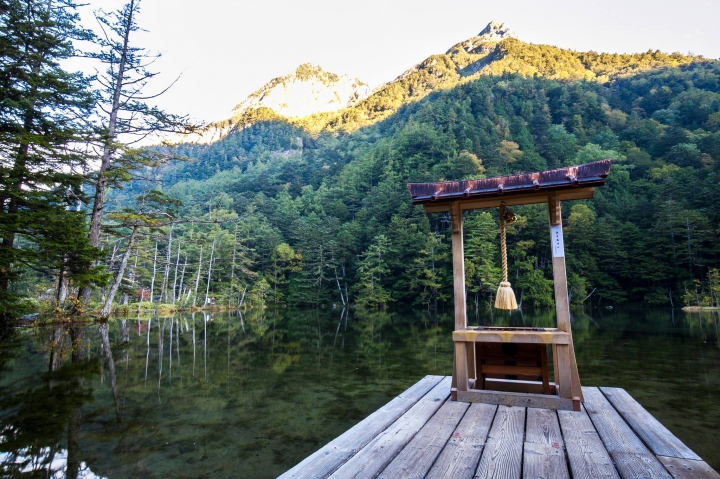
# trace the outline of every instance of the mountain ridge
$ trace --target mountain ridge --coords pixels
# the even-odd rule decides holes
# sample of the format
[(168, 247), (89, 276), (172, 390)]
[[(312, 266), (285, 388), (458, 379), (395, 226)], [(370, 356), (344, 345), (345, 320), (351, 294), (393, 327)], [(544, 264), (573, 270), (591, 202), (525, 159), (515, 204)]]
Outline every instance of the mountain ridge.
[[(184, 143), (212, 143), (257, 121), (282, 118), (314, 134), (324, 130), (350, 132), (384, 119), (408, 103), (420, 100), (434, 91), (455, 87), (484, 75), (500, 76), (507, 73), (516, 73), (530, 77), (536, 75), (559, 81), (594, 81), (603, 83), (617, 77), (659, 68), (670, 68), (706, 60), (702, 57), (648, 50), (644, 53), (624, 54), (578, 52), (549, 45), (535, 44), (522, 41), (503, 23), (490, 22), (478, 35), (457, 43), (444, 53), (432, 55), (371, 92), (367, 85), (356, 79), (347, 86), (348, 77), (326, 72), (316, 65), (302, 64), (292, 74), (273, 79), (236, 106), (230, 118), (209, 124), (201, 134), (178, 139)], [(332, 108), (306, 108), (302, 114), (293, 114), (290, 108), (282, 108), (282, 99), (275, 103), (264, 100), (294, 76), (299, 79), (303, 74), (322, 79), (327, 78), (325, 85), (337, 84), (342, 78), (350, 94), (346, 95), (345, 106), (339, 96)]]

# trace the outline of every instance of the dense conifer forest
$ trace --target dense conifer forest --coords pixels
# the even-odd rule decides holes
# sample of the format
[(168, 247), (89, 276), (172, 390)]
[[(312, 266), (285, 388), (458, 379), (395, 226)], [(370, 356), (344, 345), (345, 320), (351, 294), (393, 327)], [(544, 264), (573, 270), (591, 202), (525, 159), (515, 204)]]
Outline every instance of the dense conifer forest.
[[(107, 121), (86, 136), (83, 124), (61, 121), (62, 135), (46, 139), (38, 126), (34, 161), (58, 162), (53, 171), (69, 171), (61, 165), (79, 161), (78, 175), (54, 175), (36, 182), (22, 172), (23, 114), (36, 114), (4, 80), (2, 110), (3, 126), (1, 287), (7, 306), (1, 313), (12, 316), (54, 301), (60, 309), (76, 311), (161, 304), (176, 306), (349, 306), (376, 308), (414, 305), (435, 310), (453, 301), (448, 215), (429, 215), (411, 204), (405, 183), (473, 178), (547, 169), (610, 158), (614, 160), (607, 184), (590, 200), (565, 203), (563, 213), (571, 302), (576, 305), (608, 306), (629, 303), (658, 306), (718, 306), (720, 253), (720, 63), (697, 57), (655, 52), (633, 55), (581, 53), (509, 39), (494, 44), (458, 45), (427, 60), (348, 109), (287, 120), (262, 107), (242, 114), (228, 136), (210, 145), (186, 144), (137, 150), (123, 146)], [(511, 280), (523, 307), (551, 307), (553, 302), (547, 214), (543, 206), (516, 207), (518, 221), (508, 229)], [(497, 210), (466, 213), (465, 241), (468, 300), (472, 309), (488, 307), (500, 278)], [(70, 75), (67, 85), (48, 82), (64, 89), (68, 102), (44, 107), (44, 112), (91, 109), (90, 84)], [(184, 120), (139, 104), (134, 112), (150, 118), (131, 131), (180, 131)], [(113, 161), (99, 174), (85, 167), (90, 160), (61, 147), (91, 141)], [(42, 227), (49, 220), (61, 223), (75, 243), (60, 243)], [(108, 191), (104, 217), (96, 219), (98, 176)], [(133, 3), (106, 21), (119, 28)], [(87, 228), (103, 224), (95, 243), (87, 241)], [(122, 55), (121, 45), (109, 45), (106, 55)], [(2, 63), (4, 79), (18, 73)], [(38, 84), (31, 66), (23, 75)], [(72, 27), (73, 17), (64, 17), (66, 30)], [(59, 42), (70, 49), (66, 34)], [(52, 64), (36, 66), (55, 72)], [(56, 60), (72, 52), (59, 51)]]
[[(449, 219), (446, 215), (426, 215), (421, 208), (411, 206), (405, 183), (413, 181), (436, 181), (499, 175), (578, 164), (605, 158), (615, 159), (606, 188), (599, 189), (594, 200), (568, 203), (564, 210), (572, 303), (613, 304), (628, 302), (667, 306), (716, 304), (720, 191), (717, 186), (720, 152), (720, 68), (716, 62), (696, 62), (682, 67), (662, 68), (605, 82), (556, 80), (513, 74), (486, 76), (408, 104), (377, 124), (347, 133), (310, 134), (301, 127), (279, 119), (260, 121), (210, 146), (183, 145), (179, 152), (193, 160), (163, 168), (164, 192), (182, 201), (181, 216), (224, 221), (211, 227), (190, 224), (174, 230), (173, 241), (189, 271), (195, 273), (203, 247), (203, 279), (207, 270), (208, 250), (216, 240), (212, 294), (236, 302), (244, 290), (259, 301), (311, 305), (350, 302), (364, 305), (421, 304), (432, 308), (451, 299)], [(540, 205), (517, 208), (520, 220), (509, 232), (512, 277), (524, 304), (542, 308), (553, 305), (546, 211)], [(501, 276), (496, 211), (469, 213), (466, 224), (466, 269), (469, 300), (480, 307), (488, 303)], [(145, 252), (157, 247), (167, 256), (168, 235), (147, 237)]]

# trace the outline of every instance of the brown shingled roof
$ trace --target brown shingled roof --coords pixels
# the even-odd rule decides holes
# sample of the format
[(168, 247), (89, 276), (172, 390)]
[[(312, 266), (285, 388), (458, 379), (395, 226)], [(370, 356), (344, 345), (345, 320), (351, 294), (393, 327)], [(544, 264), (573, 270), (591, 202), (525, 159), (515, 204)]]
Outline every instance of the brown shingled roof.
[(430, 202), (441, 202), (472, 198), (485, 199), (504, 197), (522, 193), (536, 192), (548, 192), (573, 189), (573, 188), (603, 186), (609, 172), (612, 160), (607, 158), (596, 162), (544, 171), (488, 178), (447, 182), (421, 183), (411, 183), (407, 184), (413, 204), (426, 204)]

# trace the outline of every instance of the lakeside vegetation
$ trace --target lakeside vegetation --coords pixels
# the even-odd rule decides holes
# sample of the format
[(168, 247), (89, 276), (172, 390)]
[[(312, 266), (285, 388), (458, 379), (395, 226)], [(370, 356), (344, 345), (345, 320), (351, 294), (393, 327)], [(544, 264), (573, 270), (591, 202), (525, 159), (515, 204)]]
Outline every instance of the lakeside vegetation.
[[(628, 55), (581, 53), (508, 39), (495, 44), (458, 44), (445, 54), (433, 56), (347, 110), (288, 120), (264, 108), (247, 111), (232, 133), (214, 144), (136, 149), (127, 138), (156, 132), (193, 130), (186, 120), (135, 100), (155, 73), (146, 69), (154, 57), (122, 39), (136, 31), (137, 1), (100, 18), (113, 37), (102, 41), (80, 27), (71, 3), (57, 0), (58, 9), (48, 10), (35, 0), (12, 0), (2, 14), (1, 129), (0, 315), (5, 323), (43, 306), (60, 314), (109, 314), (112, 309), (140, 302), (174, 308), (291, 306), (384, 308), (395, 305), (417, 305), (436, 311), (453, 301), (448, 217), (411, 206), (405, 183), (480, 177), (546, 169), (610, 158), (615, 160), (607, 183), (592, 200), (567, 203), (563, 211), (571, 302), (599, 307), (629, 302), (658, 306), (717, 306), (720, 293), (720, 188), (720, 63), (702, 58), (657, 52)], [(546, 210), (537, 206), (517, 207), (518, 222), (507, 229), (511, 279), (523, 306), (550, 307), (553, 302)], [(466, 270), (469, 304), (477, 309), (489, 305), (501, 276), (496, 211), (467, 213), (465, 225)], [(111, 66), (104, 77), (86, 78), (58, 66), (86, 44), (99, 65)], [(113, 68), (125, 61), (122, 74)]]

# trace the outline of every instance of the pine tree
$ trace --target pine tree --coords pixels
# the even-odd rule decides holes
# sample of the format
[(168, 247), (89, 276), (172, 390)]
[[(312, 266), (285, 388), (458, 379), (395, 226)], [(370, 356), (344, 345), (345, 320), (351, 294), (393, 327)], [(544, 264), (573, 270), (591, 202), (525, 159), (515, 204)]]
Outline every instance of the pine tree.
[[(130, 150), (129, 146), (160, 132), (190, 131), (186, 118), (167, 113), (145, 102), (163, 93), (152, 95), (146, 91), (149, 83), (158, 73), (146, 70), (159, 56), (151, 54), (145, 48), (133, 46), (130, 38), (140, 29), (136, 21), (140, 6), (140, 0), (131, 0), (120, 9), (110, 13), (101, 11), (96, 15), (105, 36), (98, 40), (100, 51), (92, 56), (107, 67), (106, 71), (98, 76), (100, 99), (97, 113), (102, 118), (99, 131), (100, 166), (94, 181), (94, 198), (90, 222), (89, 239), (93, 246), (99, 246), (106, 196), (110, 188), (130, 179), (129, 172), (149, 163), (154, 164), (163, 157), (158, 150), (144, 150), (139, 155), (137, 150)], [(83, 304), (87, 304), (92, 290), (88, 285), (80, 292)]]
[(11, 0), (3, 3), (0, 12), (0, 236), (0, 319), (18, 315), (20, 296), (13, 291), (12, 283), (19, 270), (30, 268), (43, 273), (85, 281), (92, 279), (99, 281), (100, 277), (91, 278), (91, 265), (98, 252), (87, 243), (82, 212), (77, 211), (76, 204), (83, 196), (81, 187), (87, 158), (76, 147), (84, 141), (87, 128), (85, 123), (94, 102), (88, 88), (88, 80), (80, 74), (65, 71), (59, 63), (77, 54), (72, 42), (91, 38), (89, 33), (77, 27), (78, 19), (73, 2), (66, 0)]

